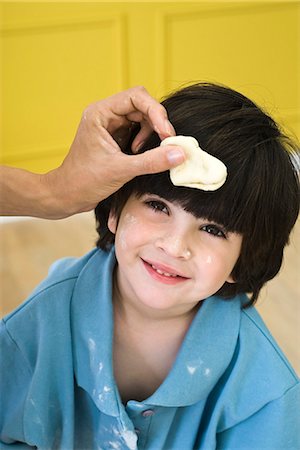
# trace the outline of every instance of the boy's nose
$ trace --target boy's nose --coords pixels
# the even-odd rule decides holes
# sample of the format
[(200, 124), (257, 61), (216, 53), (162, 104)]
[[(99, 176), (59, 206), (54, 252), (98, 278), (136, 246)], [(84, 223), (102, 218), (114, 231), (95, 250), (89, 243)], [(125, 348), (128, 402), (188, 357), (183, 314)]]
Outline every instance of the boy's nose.
[(156, 242), (156, 247), (161, 249), (167, 254), (173, 257), (188, 260), (192, 255), (192, 253), (188, 246), (186, 240), (181, 237), (176, 236), (169, 234), (159, 238)]

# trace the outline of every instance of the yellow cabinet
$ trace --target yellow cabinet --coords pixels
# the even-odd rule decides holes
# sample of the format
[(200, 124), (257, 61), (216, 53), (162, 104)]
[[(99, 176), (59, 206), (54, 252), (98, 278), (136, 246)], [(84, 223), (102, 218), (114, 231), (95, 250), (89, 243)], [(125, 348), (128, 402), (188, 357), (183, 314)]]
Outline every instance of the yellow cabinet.
[(211, 0), (206, 2), (104, 3), (1, 3), (2, 96), (1, 150), (3, 162), (39, 172), (46, 171), (58, 165), (68, 150), (74, 136), (82, 111), (87, 104), (134, 85), (142, 84), (157, 98), (184, 84), (200, 80), (220, 82), (243, 92), (264, 107), (292, 133), (300, 133), (299, 16), (300, 5), (298, 1), (246, 1), (232, 2)]

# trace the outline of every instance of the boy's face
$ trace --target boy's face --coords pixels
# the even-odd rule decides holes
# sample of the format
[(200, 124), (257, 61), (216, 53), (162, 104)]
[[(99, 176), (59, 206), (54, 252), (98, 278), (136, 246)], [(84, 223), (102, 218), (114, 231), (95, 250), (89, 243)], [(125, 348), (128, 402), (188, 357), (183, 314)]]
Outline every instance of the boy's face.
[(119, 220), (111, 214), (108, 222), (109, 230), (115, 234), (115, 250), (118, 263), (116, 277), (119, 295), (122, 301), (126, 301), (146, 310), (163, 310), (172, 314), (179, 314), (188, 312), (200, 301), (216, 293), (226, 281), (233, 282), (231, 274), (240, 254), (242, 239), (241, 235), (234, 233), (226, 233), (221, 226), (203, 219), (197, 218), (183, 209), (180, 205), (168, 201), (154, 194), (146, 194), (139, 198), (131, 196), (125, 205), (120, 216)]

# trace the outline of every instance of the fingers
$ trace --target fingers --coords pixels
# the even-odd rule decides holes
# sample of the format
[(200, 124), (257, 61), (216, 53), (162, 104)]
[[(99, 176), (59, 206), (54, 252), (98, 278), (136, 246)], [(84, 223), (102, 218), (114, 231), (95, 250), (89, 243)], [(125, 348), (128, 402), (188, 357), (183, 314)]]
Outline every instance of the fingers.
[(143, 114), (144, 118), (148, 121), (154, 131), (162, 138), (176, 134), (172, 125), (169, 121), (165, 108), (152, 97), (150, 95), (145, 88), (141, 87), (131, 89), (130, 96), (131, 102), (135, 109)]
[[(104, 144), (103, 149), (107, 151), (120, 151), (120, 146), (123, 150), (129, 141), (134, 127), (140, 125), (140, 129), (134, 139), (131, 147), (135, 153), (154, 130), (162, 140), (166, 137), (176, 135), (175, 131), (167, 117), (167, 113), (164, 107), (158, 102), (142, 87), (134, 87), (92, 104), (87, 107), (83, 113), (81, 126), (82, 134), (88, 136), (91, 142), (91, 136), (97, 140), (101, 140), (100, 144)], [(151, 158), (147, 155), (146, 160), (151, 165)], [(166, 170), (164, 165), (162, 170)]]
[(122, 170), (124, 175), (128, 180), (136, 176), (153, 173), (163, 172), (184, 162), (185, 158), (185, 153), (182, 148), (174, 145), (171, 146), (159, 147), (138, 155), (126, 156), (124, 155), (122, 163)]
[(169, 122), (165, 108), (150, 95), (145, 88), (138, 86), (127, 90), (111, 97), (106, 100), (110, 106), (112, 113), (117, 116), (125, 118), (129, 121), (140, 122), (142, 127), (140, 132), (134, 141), (133, 149), (140, 145), (141, 141), (145, 140), (153, 130), (163, 139), (166, 137), (176, 135), (175, 131), (171, 123)]

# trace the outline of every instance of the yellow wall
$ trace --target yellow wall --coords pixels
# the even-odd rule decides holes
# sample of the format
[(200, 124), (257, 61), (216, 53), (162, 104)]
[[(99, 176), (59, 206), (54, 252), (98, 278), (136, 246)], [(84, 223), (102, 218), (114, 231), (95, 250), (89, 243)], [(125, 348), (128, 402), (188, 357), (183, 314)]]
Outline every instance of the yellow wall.
[(2, 91), (2, 128), (2, 162), (40, 172), (49, 170), (61, 162), (71, 143), (83, 109), (89, 103), (136, 84), (144, 84), (155, 97), (159, 98), (170, 90), (188, 82), (200, 80), (221, 82), (239, 90), (266, 107), (290, 132), (300, 134), (300, 72), (299, 1), (245, 1), (233, 2), (212, 0), (207, 2), (145, 3), (26, 3), (1, 3)]

